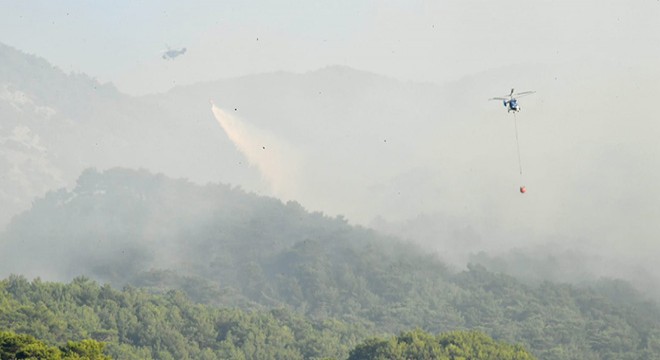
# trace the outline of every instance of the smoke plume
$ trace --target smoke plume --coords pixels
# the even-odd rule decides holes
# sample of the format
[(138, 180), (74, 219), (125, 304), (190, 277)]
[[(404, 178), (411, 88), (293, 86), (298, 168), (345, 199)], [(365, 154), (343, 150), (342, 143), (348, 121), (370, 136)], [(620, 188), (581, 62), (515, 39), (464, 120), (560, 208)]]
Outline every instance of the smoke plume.
[(278, 197), (286, 199), (293, 199), (297, 197), (301, 159), (300, 153), (283, 140), (268, 132), (241, 120), (212, 104), (212, 113), (229, 138), (240, 152), (246, 157), (250, 165), (256, 166), (262, 176), (267, 182), (273, 194)]

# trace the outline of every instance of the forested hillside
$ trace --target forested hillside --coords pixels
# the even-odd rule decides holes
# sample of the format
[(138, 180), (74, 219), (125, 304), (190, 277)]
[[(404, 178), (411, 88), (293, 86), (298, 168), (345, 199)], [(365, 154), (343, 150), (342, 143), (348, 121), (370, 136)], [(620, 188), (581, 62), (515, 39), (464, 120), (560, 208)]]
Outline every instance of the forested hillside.
[(87, 278), (77, 278), (68, 285), (37, 281), (31, 282), (19, 277), (11, 277), (0, 282), (0, 329), (31, 335), (49, 344), (61, 344), (71, 340), (89, 339), (106, 343), (105, 353), (116, 359), (292, 359), (312, 359), (325, 357), (346, 358), (350, 349), (367, 333), (360, 327), (332, 320), (311, 322), (285, 309), (275, 309), (268, 311), (248, 312), (237, 309), (222, 309), (192, 304), (181, 292), (171, 291), (161, 295), (153, 295), (139, 289), (129, 287), (121, 291), (114, 290), (109, 286), (101, 286)]
[(310, 321), (283, 309), (253, 312), (217, 308), (192, 304), (180, 292), (172, 291), (162, 295), (155, 295), (133, 288), (116, 291), (107, 286), (101, 286), (86, 278), (77, 278), (68, 285), (38, 281), (30, 282), (16, 276), (0, 281), (0, 328), (10, 330), (0, 331), (0, 360), (25, 359), (61, 360), (158, 359), (339, 359), (360, 360), (383, 359), (472, 359), (525, 360), (534, 358), (522, 347), (494, 341), (483, 333), (458, 331), (435, 336), (420, 330), (404, 332), (397, 337), (364, 339), (369, 333), (364, 329), (334, 320)]
[(0, 359), (4, 360), (25, 359), (52, 360), (111, 360), (108, 356), (103, 354), (104, 344), (93, 340), (83, 340), (79, 342), (68, 341), (65, 346), (51, 346), (29, 335), (0, 331)]
[(200, 182), (221, 178), (231, 182), (245, 184), (236, 174), (224, 170), (218, 163), (230, 163), (235, 156), (233, 146), (222, 134), (208, 112), (206, 117), (174, 116), (158, 107), (121, 93), (110, 83), (102, 84), (91, 76), (78, 73), (68, 74), (39, 56), (31, 55), (0, 43), (0, 168), (0, 200), (2, 207), (0, 214), (0, 229), (4, 228), (12, 216), (29, 208), (33, 200), (50, 190), (71, 186), (84, 168), (94, 166), (103, 169), (118, 166), (137, 168), (142, 167), (176, 176), (186, 176)]
[(445, 360), (462, 359), (524, 360), (532, 360), (533, 358), (524, 348), (503, 343), (499, 343), (479, 332), (452, 332), (434, 336), (419, 330), (405, 332), (389, 339), (371, 339), (359, 345), (351, 352), (349, 360), (364, 360), (381, 359), (386, 360), (431, 359)]
[[(416, 328), (435, 333), (464, 329), (480, 330), (499, 341), (522, 344), (541, 359), (624, 359), (653, 358), (660, 353), (660, 311), (656, 304), (644, 302), (641, 296), (623, 281), (604, 280), (580, 287), (546, 282), (536, 286), (526, 285), (511, 277), (490, 272), (478, 265), (459, 272), (448, 268), (435, 257), (414, 246), (364, 228), (352, 226), (343, 218), (308, 212), (296, 202), (283, 203), (275, 199), (256, 196), (226, 185), (199, 186), (142, 171), (115, 169), (101, 173), (89, 169), (81, 176), (75, 189), (53, 192), (34, 203), (32, 210), (16, 218), (3, 236), (1, 252), (6, 255), (1, 265), (3, 273), (17, 272), (35, 276), (69, 279), (78, 275), (85, 275), (120, 286), (144, 287), (171, 297), (171, 288), (182, 290), (197, 302), (244, 309), (227, 311), (241, 313), (247, 309), (291, 311), (315, 323), (339, 324), (337, 339), (358, 339), (360, 334), (392, 334)], [(355, 342), (341, 341), (344, 353)], [(41, 334), (51, 333), (46, 326)]]

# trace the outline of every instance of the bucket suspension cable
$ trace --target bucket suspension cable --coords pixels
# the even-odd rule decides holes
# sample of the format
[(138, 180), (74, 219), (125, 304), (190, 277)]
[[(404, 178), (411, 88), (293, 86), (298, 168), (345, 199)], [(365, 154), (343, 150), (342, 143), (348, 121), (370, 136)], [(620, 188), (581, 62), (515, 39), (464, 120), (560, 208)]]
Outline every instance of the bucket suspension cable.
[(521, 176), (522, 174), (522, 166), (521, 159), (519, 142), (517, 124), (516, 113), (514, 112), (514, 118), (515, 136), (516, 140), (517, 152), (519, 164), (519, 170)]

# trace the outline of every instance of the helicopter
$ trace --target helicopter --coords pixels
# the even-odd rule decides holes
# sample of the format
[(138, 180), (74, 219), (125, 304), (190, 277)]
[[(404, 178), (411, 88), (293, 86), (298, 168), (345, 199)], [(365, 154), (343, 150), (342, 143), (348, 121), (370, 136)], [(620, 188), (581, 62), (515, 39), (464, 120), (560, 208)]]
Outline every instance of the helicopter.
[[(520, 153), (520, 147), (518, 137), (518, 130), (516, 116), (517, 112), (521, 111), (521, 107), (518, 103), (517, 97), (518, 98), (528, 95), (534, 94), (536, 91), (527, 91), (515, 93), (515, 89), (512, 88), (509, 94), (504, 97), (496, 97), (488, 99), (490, 100), (499, 100), (503, 101), (503, 105), (507, 108), (507, 112), (509, 113), (513, 111), (513, 116), (515, 131), (516, 147), (518, 156), (519, 170), (521, 178), (523, 174), (522, 167), (522, 163)], [(525, 194), (527, 190), (526, 186), (522, 185), (519, 189), (520, 194)]]
[(172, 60), (181, 55), (185, 54), (187, 49), (185, 47), (180, 49), (172, 49), (168, 46), (166, 51), (162, 54), (162, 59), (167, 60)]
[(509, 112), (513, 111), (514, 113), (520, 111), (521, 107), (518, 103), (517, 97), (518, 98), (532, 94), (536, 91), (527, 91), (516, 93), (514, 95), (514, 90), (512, 87), (510, 94), (505, 97), (493, 97), (488, 100), (502, 100), (505, 107), (507, 107), (507, 111)]

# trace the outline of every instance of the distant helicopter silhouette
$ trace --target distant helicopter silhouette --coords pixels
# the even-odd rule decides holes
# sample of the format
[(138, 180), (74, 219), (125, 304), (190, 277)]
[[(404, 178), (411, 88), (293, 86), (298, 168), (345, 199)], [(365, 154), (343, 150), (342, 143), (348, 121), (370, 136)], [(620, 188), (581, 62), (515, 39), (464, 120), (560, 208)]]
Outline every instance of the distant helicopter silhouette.
[(166, 60), (172, 60), (181, 55), (185, 54), (186, 50), (187, 50), (185, 47), (180, 49), (171, 49), (168, 45), (168, 49), (163, 53), (162, 58)]
[(517, 97), (518, 98), (532, 94), (536, 91), (528, 91), (516, 93), (514, 95), (514, 90), (512, 87), (510, 94), (505, 97), (493, 97), (488, 100), (502, 100), (505, 107), (507, 107), (507, 111), (509, 112), (513, 111), (514, 113), (520, 111), (521, 107), (518, 103)]

